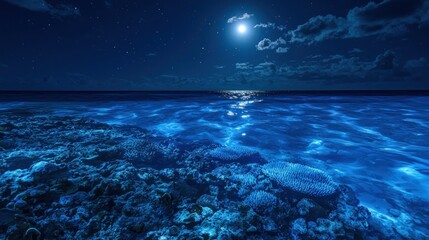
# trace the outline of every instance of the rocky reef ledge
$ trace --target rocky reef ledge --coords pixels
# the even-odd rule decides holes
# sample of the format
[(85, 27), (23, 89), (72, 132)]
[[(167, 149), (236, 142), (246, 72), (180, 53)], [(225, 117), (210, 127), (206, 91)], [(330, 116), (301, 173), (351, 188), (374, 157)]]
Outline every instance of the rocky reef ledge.
[(158, 137), (143, 129), (131, 126), (113, 126), (86, 119), (79, 119), (68, 117), (39, 116), (23, 112), (0, 112), (0, 239), (221, 239), (402, 239), (395, 229), (385, 229), (359, 202), (354, 193), (349, 187), (335, 183), (331, 177), (321, 170), (295, 163), (268, 161), (252, 150), (245, 148), (230, 149), (207, 141), (184, 142), (179, 139)]

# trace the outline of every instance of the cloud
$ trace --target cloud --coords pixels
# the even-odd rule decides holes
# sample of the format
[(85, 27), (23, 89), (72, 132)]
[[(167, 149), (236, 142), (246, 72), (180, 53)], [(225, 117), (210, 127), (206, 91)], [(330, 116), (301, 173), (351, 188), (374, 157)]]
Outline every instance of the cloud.
[(347, 33), (347, 21), (343, 18), (339, 18), (330, 14), (325, 16), (317, 16), (309, 19), (309, 21), (299, 26), (294, 30), (287, 32), (291, 42), (306, 42), (311, 43), (334, 38), (343, 38)]
[[(277, 64), (273, 62), (265, 62), (253, 64), (249, 63), (237, 64), (237, 71), (233, 76), (225, 77), (225, 84), (230, 84), (234, 83), (249, 87), (256, 86), (263, 83), (264, 89), (270, 88), (275, 89), (328, 89), (371, 89), (371, 86), (377, 85), (382, 87), (407, 86), (413, 89), (413, 83), (419, 79), (424, 79), (424, 73), (417, 75), (418, 71), (411, 72), (403, 69), (403, 65), (394, 65), (394, 69), (377, 69), (376, 66), (383, 57), (390, 55), (390, 50), (379, 55), (372, 60), (368, 60), (357, 57), (349, 57), (342, 55), (319, 56), (316, 58), (311, 57), (307, 58), (301, 62), (292, 61), (287, 64)], [(396, 56), (394, 62), (398, 62)], [(424, 81), (420, 84), (426, 84)]]
[[(427, 67), (429, 63), (426, 58), (412, 59), (402, 63), (393, 51), (388, 50), (376, 56), (373, 60), (368, 60), (353, 56), (349, 57), (342, 55), (333, 55), (322, 57), (318, 56), (318, 58), (310, 57), (300, 62), (291, 63), (277, 67), (277, 72), (276, 76), (282, 76), (289, 80), (312, 81), (322, 81), (328, 84), (358, 83), (391, 82), (400, 82), (408, 84), (417, 84), (416, 80), (422, 80), (427, 81), (426, 77), (428, 73)], [(412, 85), (407, 87), (414, 87)]]
[(222, 65), (215, 65), (214, 68), (217, 69), (223, 69), (226, 67)]
[(230, 24), (235, 22), (240, 21), (247, 19), (248, 19), (254, 16), (253, 14), (244, 13), (242, 16), (234, 16), (228, 19), (227, 22), (228, 23)]
[(367, 72), (374, 68), (374, 64), (373, 61), (365, 61), (355, 57), (351, 57), (349, 58), (342, 55), (332, 55), (327, 57), (315, 58), (307, 58), (310, 60), (305, 60), (299, 63), (286, 65), (279, 68), (279, 74), (284, 76), (290, 79), (308, 81), (315, 80), (334, 81), (356, 81), (356, 78), (360, 80), (365, 78)]
[(269, 22), (270, 23), (261, 23), (254, 26), (254, 28), (271, 28), (275, 29), (276, 25), (277, 24), (273, 23)]
[(239, 70), (235, 77), (233, 78), (238, 79), (242, 84), (256, 81), (262, 77), (274, 76), (275, 75), (277, 71), (277, 67), (275, 63), (271, 62), (262, 62), (264, 63), (260, 63), (255, 66), (249, 63), (236, 63), (236, 69)]
[(280, 47), (276, 49), (276, 53), (287, 53), (289, 49), (290, 48), (284, 47)]
[(334, 54), (336, 55), (330, 55), (327, 57), (323, 59), (321, 59), (321, 62), (325, 63), (334, 62), (338, 61), (344, 58), (344, 56), (339, 54)]
[(389, 70), (394, 69), (396, 65), (395, 60), (395, 53), (393, 52), (394, 51), (388, 50), (382, 54), (378, 55), (374, 63), (375, 67), (374, 67), (375, 69), (384, 70)]
[(360, 37), (376, 35), (396, 35), (407, 31), (410, 26), (422, 24), (426, 22), (425, 16), (427, 16), (429, 8), (429, 3), (425, 0), (385, 0), (380, 3), (370, 2), (364, 7), (357, 7), (349, 11), (347, 17), (349, 25), (349, 32), (348, 37), (356, 38)]
[(275, 63), (271, 62), (265, 62), (257, 65), (254, 69), (254, 73), (260, 76), (270, 76), (274, 75), (277, 71), (277, 67)]
[[(256, 49), (260, 51), (268, 50), (272, 50), (277, 49), (282, 45), (286, 44), (287, 43), (283, 38), (279, 38), (275, 41), (273, 41), (267, 38), (265, 38), (259, 42), (256, 46)], [(283, 48), (278, 51), (283, 51), (286, 49), (284, 48)], [(287, 52), (287, 47), (286, 50)]]
[(338, 17), (333, 15), (317, 16), (309, 19), (306, 23), (299, 25), (296, 29), (289, 31), (287, 35), (290, 42), (302, 42), (311, 43), (323, 41), (329, 39), (359, 38), (370, 36), (384, 37), (390, 35), (396, 35), (406, 32), (411, 27), (429, 23), (429, 1), (423, 0), (384, 0), (378, 3), (372, 1), (362, 7), (357, 7), (350, 10), (346, 17)]
[(28, 10), (40, 12), (45, 12), (55, 16), (66, 16), (79, 15), (80, 13), (79, 9), (77, 8), (78, 7), (61, 4), (52, 5), (47, 2), (45, 1), (47, 0), (3, 0), (11, 4), (24, 8)]
[(406, 62), (404, 66), (405, 66), (406, 69), (412, 69), (428, 67), (429, 66), (429, 62), (426, 58), (422, 57), (418, 59), (413, 59)]
[(276, 30), (282, 31), (286, 30), (286, 26), (281, 25), (277, 25), (274, 23), (269, 22), (267, 23), (260, 23), (254, 26), (255, 30), (257, 28), (270, 28)]
[(358, 48), (354, 48), (347, 53), (352, 54), (357, 54), (365, 52), (364, 51)]
[[(253, 88), (257, 89), (262, 87), (263, 88), (270, 86), (274, 83), (274, 78), (276, 78), (277, 70), (277, 65), (273, 62), (264, 62), (254, 65), (247, 62), (245, 63), (236, 63), (236, 67), (237, 71), (234, 75), (230, 76), (225, 76), (221, 84), (233, 85), (237, 84), (246, 89)], [(277, 80), (282, 81), (278, 77)]]
[(248, 62), (244, 63), (236, 63), (236, 69), (243, 70), (248, 70), (253, 69), (253, 66), (248, 63)]

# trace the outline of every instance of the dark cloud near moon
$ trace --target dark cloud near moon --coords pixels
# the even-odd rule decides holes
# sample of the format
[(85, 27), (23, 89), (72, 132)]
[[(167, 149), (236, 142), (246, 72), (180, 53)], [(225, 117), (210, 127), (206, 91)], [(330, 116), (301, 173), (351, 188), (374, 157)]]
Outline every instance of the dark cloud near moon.
[(298, 26), (295, 30), (289, 31), (287, 35), (291, 42), (306, 42), (311, 43), (321, 41), (328, 39), (341, 38), (345, 37), (347, 34), (347, 23), (345, 19), (336, 17), (332, 15), (327, 15), (325, 16), (317, 16), (312, 18), (307, 22), (303, 24)]
[(410, 27), (429, 23), (429, 1), (419, 0), (385, 0), (379, 3), (371, 2), (362, 7), (357, 7), (350, 10), (346, 17), (338, 17), (333, 15), (317, 16), (309, 19), (307, 22), (288, 32), (289, 42), (303, 42), (312, 43), (330, 39), (358, 38), (370, 36), (375, 36), (396, 35), (406, 32)]

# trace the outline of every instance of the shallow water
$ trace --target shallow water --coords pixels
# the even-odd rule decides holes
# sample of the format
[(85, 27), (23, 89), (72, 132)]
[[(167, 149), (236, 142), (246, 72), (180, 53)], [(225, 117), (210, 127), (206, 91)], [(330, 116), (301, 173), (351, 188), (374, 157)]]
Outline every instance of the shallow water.
[(429, 110), (429, 96), (330, 96), (273, 94), (262, 92), (223, 92), (221, 93), (182, 93), (108, 94), (89, 95), (78, 94), (61, 97), (54, 95), (41, 96), (7, 95), (0, 97), (0, 111), (23, 110), (36, 115), (47, 115), (84, 117), (115, 125), (134, 125), (153, 131), (155, 135), (178, 138), (184, 142), (194, 140), (209, 140), (231, 148), (242, 146), (253, 148), (269, 161), (283, 160), (303, 164), (325, 170), (336, 182), (348, 185), (354, 189), (361, 203), (371, 211), (373, 215), (397, 221), (408, 217), (421, 220), (420, 231), (427, 232), (423, 223), (427, 223), (429, 216), (417, 206), (429, 205)]

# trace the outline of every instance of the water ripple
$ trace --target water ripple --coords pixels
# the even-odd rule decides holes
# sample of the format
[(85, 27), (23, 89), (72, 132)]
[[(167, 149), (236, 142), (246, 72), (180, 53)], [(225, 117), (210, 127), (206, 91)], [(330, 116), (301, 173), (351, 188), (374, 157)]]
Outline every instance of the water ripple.
[(247, 146), (258, 150), (267, 160), (291, 159), (326, 169), (340, 182), (351, 185), (357, 192), (362, 202), (378, 214), (389, 216), (388, 208), (396, 208), (413, 215), (417, 214), (412, 203), (418, 199), (429, 202), (429, 127), (429, 97), (355, 96), (346, 97), (338, 96), (294, 96), (270, 95), (260, 92), (239, 92), (223, 92), (219, 95), (214, 94), (188, 97), (184, 96), (166, 96), (146, 97), (141, 100), (135, 99), (128, 101), (86, 101), (36, 102), (4, 101), (0, 102), (0, 111), (24, 111), (48, 115), (84, 116), (107, 123), (136, 125), (153, 131), (157, 134), (191, 140), (206, 139), (228, 146)]

